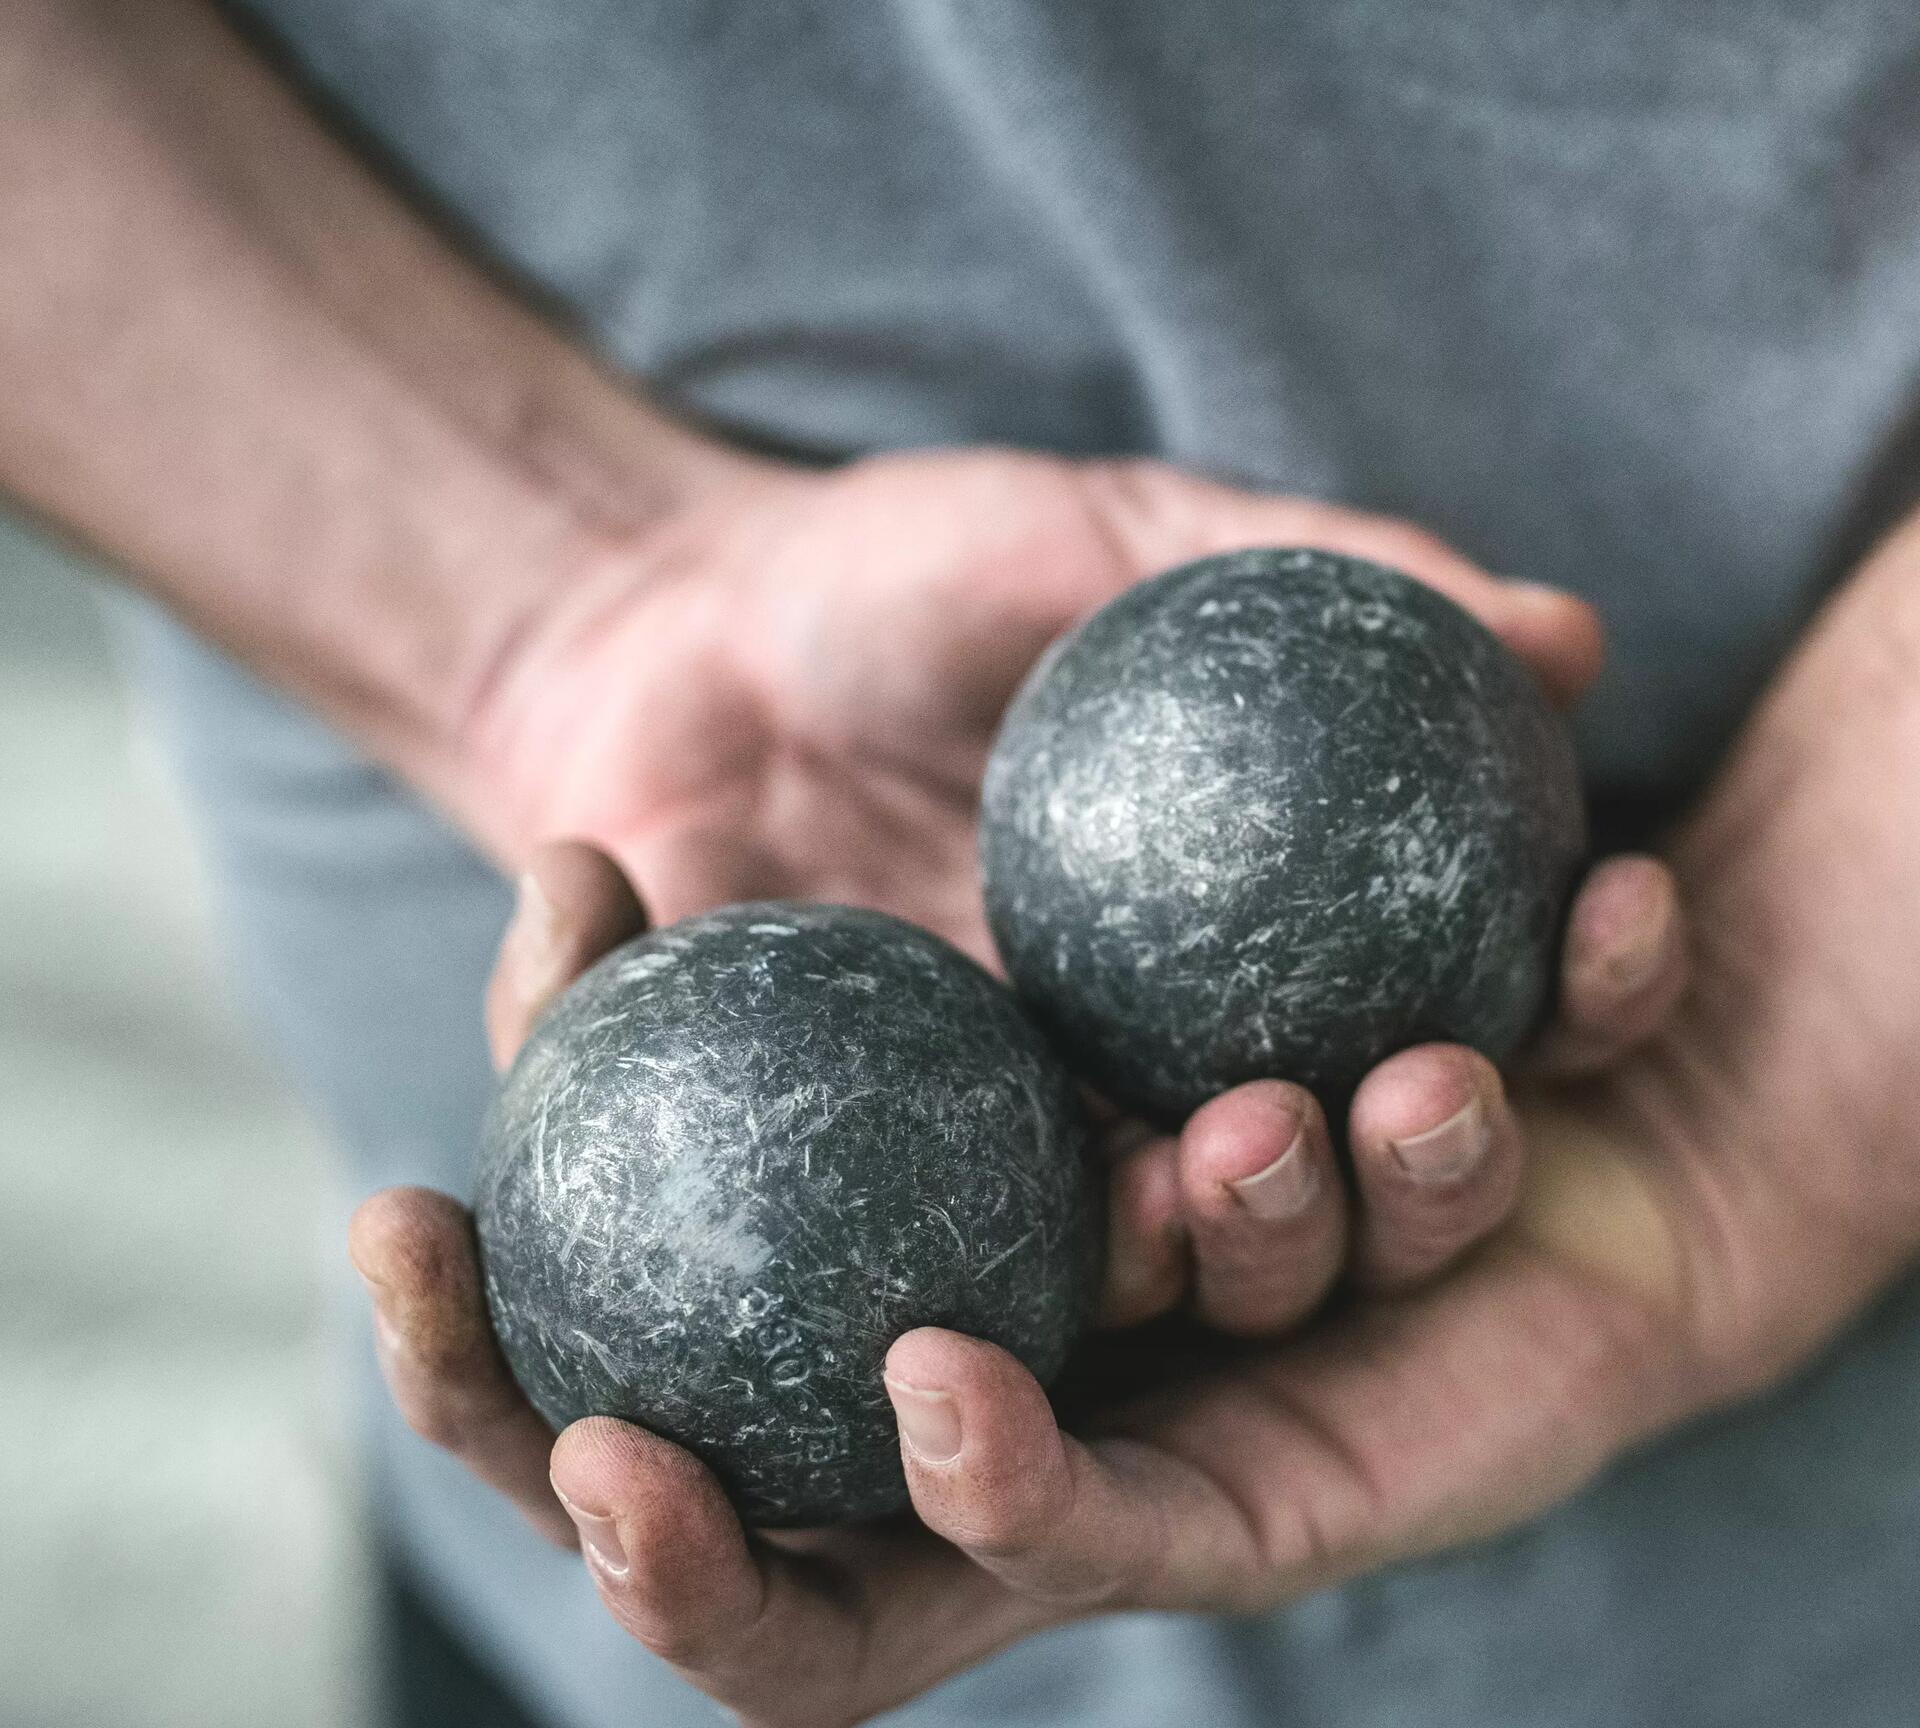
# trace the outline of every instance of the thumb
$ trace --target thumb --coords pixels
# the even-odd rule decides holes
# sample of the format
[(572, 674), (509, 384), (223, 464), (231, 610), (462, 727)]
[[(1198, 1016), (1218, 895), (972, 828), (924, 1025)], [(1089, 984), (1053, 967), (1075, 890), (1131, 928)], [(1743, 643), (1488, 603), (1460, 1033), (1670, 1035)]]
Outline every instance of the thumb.
[(582, 840), (551, 842), (535, 848), (519, 879), (516, 907), (501, 944), (486, 993), (485, 1018), (490, 1049), (497, 1068), (506, 1068), (545, 1007), (603, 954), (649, 927), (645, 909), (621, 867), (605, 852)]

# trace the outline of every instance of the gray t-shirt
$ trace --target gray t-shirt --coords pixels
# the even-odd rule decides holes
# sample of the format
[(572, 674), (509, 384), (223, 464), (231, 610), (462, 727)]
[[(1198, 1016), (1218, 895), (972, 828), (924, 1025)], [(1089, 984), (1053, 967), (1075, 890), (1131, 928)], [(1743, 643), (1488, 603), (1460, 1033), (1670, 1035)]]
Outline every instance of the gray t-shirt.
[[(1685, 789), (1706, 769), (1818, 592), (1914, 492), (1920, 469), (1920, 9), (1910, 0), (1161, 0), (871, 0), (724, 6), (713, 0), (254, 0), (251, 8), (404, 171), (657, 393), (756, 439), (824, 454), (987, 439), (1082, 453), (1130, 451), (1412, 517), (1497, 570), (1564, 584), (1603, 608), (1615, 657), (1582, 722), (1594, 784), (1640, 794)], [(1472, 1725), (1883, 1723), (1911, 1718), (1920, 1677), (1909, 1634), (1920, 1592), (1920, 1292), (1902, 1291), (1821, 1367), (1763, 1407), (1691, 1432), (1624, 1466), (1567, 1508), (1500, 1543), (1367, 1582), (1265, 1622), (1111, 1619), (1037, 1640), (905, 1713), (913, 1723)], [(453, 836), (316, 726), (177, 633), (149, 626), (143, 642), (226, 883), (239, 952), (291, 1059), (332, 1115), (365, 1183), (423, 1179), (464, 1193), (487, 1078), (472, 1008), (506, 904), (501, 885)], [(387, 1515), (466, 1626), (557, 1719), (587, 1727), (710, 1721), (712, 1714), (604, 1619), (577, 1564), (543, 1551), (495, 1501), (380, 1416)]]

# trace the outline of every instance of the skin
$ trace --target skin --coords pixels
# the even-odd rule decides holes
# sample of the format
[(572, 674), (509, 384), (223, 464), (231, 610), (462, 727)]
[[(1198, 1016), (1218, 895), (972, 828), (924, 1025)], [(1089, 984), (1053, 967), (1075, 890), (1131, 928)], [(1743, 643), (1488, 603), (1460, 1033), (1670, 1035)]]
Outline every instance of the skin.
[[(490, 992), (487, 1017), (496, 1060), (505, 1065), (540, 1006), (603, 952), (646, 924), (634, 880), (663, 919), (740, 898), (792, 895), (875, 904), (928, 925), (991, 962), (975, 875), (974, 795), (997, 715), (1033, 657), (1081, 613), (1160, 567), (1250, 538), (1306, 538), (1413, 566), (1503, 631), (1561, 701), (1571, 700), (1598, 664), (1591, 614), (1565, 597), (1499, 584), (1415, 530), (1300, 500), (1255, 498), (1147, 463), (1088, 465), (997, 452), (883, 459), (824, 477), (785, 472), (728, 483), (692, 520), (619, 552), (550, 635), (533, 636), (469, 730), (530, 830), (597, 836), (533, 850)], [(1309, 1315), (1343, 1276), (1370, 1292), (1407, 1288), (1435, 1274), (1502, 1222), (1519, 1190), (1523, 1152), (1499, 1074), (1470, 1050), (1430, 1045), (1383, 1064), (1355, 1104), (1353, 1194), (1339, 1176), (1325, 1118), (1309, 1093), (1280, 1081), (1247, 1086), (1207, 1107), (1178, 1139), (1111, 1122), (1112, 1227), (1105, 1309), (1116, 1327), (1184, 1307), (1225, 1333), (1281, 1333)], [(511, 1387), (486, 1329), (466, 1212), (445, 1197), (404, 1189), (375, 1198), (356, 1217), (350, 1251), (377, 1298), (383, 1355), (400, 1404), (416, 1427), (512, 1495), (539, 1528), (570, 1539), (547, 1476), (551, 1437)], [(1571, 914), (1560, 1014), (1542, 1059), (1601, 1061), (1647, 1036), (1672, 1006), (1686, 969), (1678, 899), (1662, 865), (1623, 857), (1596, 869)], [(905, 572), (866, 562), (903, 520), (917, 524)], [(924, 643), (918, 676), (898, 676), (899, 644)], [(795, 595), (822, 621), (794, 626)], [(767, 641), (794, 642), (793, 659), (766, 655)], [(780, 623), (742, 628), (772, 608)]]
[[(504, 1378), (483, 1321), (465, 1212), (447, 1198), (407, 1190), (370, 1201), (352, 1230), (391, 1383), (411, 1421), (584, 1554), (618, 1621), (749, 1722), (831, 1725), (871, 1714), (1042, 1625), (1115, 1608), (1258, 1609), (1529, 1516), (1652, 1432), (1778, 1380), (1868, 1301), (1920, 1245), (1919, 1124), (1895, 1079), (1920, 1032), (1913, 882), (1920, 825), (1920, 550), (1913, 530), (1890, 541), (1831, 606), (1666, 858), (1611, 861), (1591, 877), (1572, 915), (1557, 1016), (1532, 1075), (1502, 1081), (1467, 1051), (1416, 1049), (1384, 1063), (1353, 1103), (1354, 1189), (1336, 1182), (1315, 1103), (1279, 1080), (1213, 1102), (1172, 1139), (1113, 1124), (1112, 1322), (1180, 1316), (1115, 1338), (1074, 1394), (1070, 1434), (1022, 1371), (987, 1345), (935, 1331), (901, 1338), (888, 1365), (917, 1519), (774, 1541), (743, 1533), (697, 1462), (641, 1431), (598, 1420), (549, 1436)], [(0, 484), (407, 778), (524, 883), (489, 1008), (502, 1054), (553, 990), (640, 920), (633, 880), (659, 918), (750, 893), (847, 897), (907, 914), (984, 953), (972, 875), (972, 793), (995, 716), (1045, 641), (1130, 582), (1178, 560), (1229, 546), (1306, 541), (1395, 563), (1468, 604), (1568, 700), (1598, 667), (1597, 626), (1578, 602), (1493, 578), (1416, 529), (1314, 502), (1232, 489), (1160, 466), (978, 451), (879, 458), (823, 474), (748, 456), (636, 397), (385, 188), (199, 0), (12, 0), (0, 34)], [(1166, 1379), (1165, 1355), (1207, 1363)]]
[[(1660, 941), (1604, 942), (1625, 907), (1664, 898), (1673, 884), (1635, 860), (1581, 904), (1562, 977), (1569, 1007), (1549, 1044), (1583, 1072), (1528, 1080), (1503, 1101), (1498, 1078), (1458, 1051), (1415, 1050), (1382, 1065), (1360, 1090), (1349, 1126), (1360, 1178), (1342, 1266), (1359, 1294), (1320, 1324), (1290, 1329), (1323, 1289), (1298, 1269), (1316, 1250), (1292, 1236), (1283, 1255), (1250, 1248), (1260, 1226), (1221, 1207), (1214, 1177), (1251, 1168), (1293, 1131), (1320, 1155), (1325, 1133), (1308, 1100), (1282, 1085), (1247, 1088), (1207, 1107), (1165, 1151), (1192, 1279), (1163, 1289), (1250, 1340), (1154, 1390), (1143, 1338), (1123, 1390), (1095, 1393), (1064, 1432), (1044, 1394), (1012, 1359), (987, 1344), (932, 1329), (903, 1336), (886, 1364), (917, 1521), (786, 1538), (745, 1533), (698, 1462), (642, 1430), (595, 1418), (549, 1438), (526, 1430), (473, 1296), (466, 1219), (452, 1202), (414, 1190), (377, 1197), (356, 1220), (354, 1246), (384, 1308), (398, 1297), (433, 1319), (426, 1335), (400, 1329), (386, 1369), (414, 1419), (552, 1526), (539, 1481), (545, 1463), (606, 1605), (627, 1630), (751, 1724), (836, 1724), (864, 1719), (1033, 1630), (1116, 1609), (1260, 1612), (1385, 1564), (1486, 1536), (1549, 1507), (1650, 1435), (1779, 1382), (1910, 1262), (1920, 1233), (1915, 1109), (1873, 1061), (1920, 1031), (1908, 977), (1920, 930), (1909, 889), (1920, 855), (1920, 520), (1890, 539), (1842, 593), (1781, 677), (1671, 856), (1694, 926), (1692, 974), (1678, 1003), (1635, 1048), (1593, 1068), (1604, 1013), (1580, 994), (1636, 952), (1660, 951), (1641, 1000), (1655, 1002), (1682, 968)], [(1383, 1179), (1392, 1142), (1427, 1131), (1472, 1099), (1489, 1120), (1487, 1168), (1511, 1171), (1518, 1202), (1460, 1187), (1423, 1209)], [(550, 931), (639, 910), (609, 860), (587, 848), (538, 855)], [(503, 1054), (540, 1000), (516, 981), (528, 955), (510, 942), (493, 1004)], [(435, 1283), (426, 1262), (452, 1271), (463, 1298)], [(557, 984), (568, 965), (532, 969)]]
[[(976, 796), (992, 729), (1019, 679), (1052, 637), (1126, 586), (1169, 565), (1238, 543), (1304, 540), (1396, 561), (1474, 608), (1524, 654), (1556, 697), (1570, 701), (1598, 664), (1592, 615), (1565, 597), (1499, 583), (1408, 527), (1296, 499), (1257, 498), (1149, 463), (1085, 464), (989, 452), (876, 459), (824, 477), (783, 472), (729, 484), (582, 585), (587, 600), (549, 635), (532, 636), (470, 731), (524, 833), (586, 835), (617, 859), (663, 921), (728, 900), (789, 896), (873, 904), (931, 927), (992, 964), (976, 878)], [(1238, 1332), (1290, 1325), (1318, 1302), (1343, 1259), (1366, 1288), (1389, 1289), (1429, 1277), (1500, 1221), (1518, 1189), (1521, 1161), (1498, 1075), (1468, 1050), (1438, 1046), (1402, 1057), (1378, 1078), (1393, 1134), (1357, 1144), (1358, 1197), (1347, 1202), (1317, 1105), (1296, 1086), (1267, 1086), (1207, 1111), (1189, 1153), (1118, 1126), (1110, 1307), (1117, 1320), (1151, 1315), (1182, 1294), (1196, 1255), (1199, 1311)], [(1617, 859), (1597, 873), (1574, 912), (1561, 1046), (1585, 1026), (1597, 1061), (1648, 1033), (1681, 984), (1678, 902), (1662, 866)], [(1288, 1179), (1313, 1191), (1297, 1217), (1265, 1218)], [(1296, 1164), (1258, 1189), (1232, 1188), (1278, 1161), (1299, 1140)], [(562, 903), (535, 872), (535, 924)], [(530, 964), (510, 936), (512, 967)]]

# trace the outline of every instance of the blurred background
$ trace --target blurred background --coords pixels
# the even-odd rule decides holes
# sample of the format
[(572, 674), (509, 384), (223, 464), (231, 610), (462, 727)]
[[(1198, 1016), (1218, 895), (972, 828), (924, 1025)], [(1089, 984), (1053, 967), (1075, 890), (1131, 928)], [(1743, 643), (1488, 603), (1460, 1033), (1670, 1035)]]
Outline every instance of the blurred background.
[(260, 1054), (224, 984), (187, 836), (114, 673), (109, 634), (83, 569), (20, 524), (0, 516), (0, 1271), (0, 1723), (9, 1728), (357, 1728), (365, 1722), (366, 1558), (359, 1542), (343, 1384), (320, 1327), (325, 1276), (342, 1250), (345, 1203), (318, 1136)]

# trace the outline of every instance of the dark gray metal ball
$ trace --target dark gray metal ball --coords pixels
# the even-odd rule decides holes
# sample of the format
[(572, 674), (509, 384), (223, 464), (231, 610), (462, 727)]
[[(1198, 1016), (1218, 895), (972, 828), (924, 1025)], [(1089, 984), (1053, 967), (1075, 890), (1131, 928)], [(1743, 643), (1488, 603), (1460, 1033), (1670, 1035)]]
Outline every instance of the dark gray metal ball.
[(1460, 1040), (1499, 1061), (1512, 1053), (1539, 1018), (1554, 976), (1561, 923), (1586, 842), (1583, 802), (1571, 740), (1526, 668), (1478, 621), (1428, 587), (1377, 565), (1317, 551), (1257, 551), (1204, 559), (1130, 589), (1057, 645), (1033, 672), (1006, 717), (985, 775), (982, 851), (989, 920), (1009, 975), (1075, 1066), (1113, 1100), (1173, 1123), (1228, 1087), (1261, 1076), (1299, 1080), (1337, 1106), (1383, 1056), (1425, 1040)]
[(797, 1526), (876, 1515), (907, 1503), (895, 1425), (882, 1383), (883, 1355), (900, 1333), (925, 1324), (949, 1327), (1005, 1346), (1044, 1381), (1059, 1368), (1092, 1306), (1103, 1227), (1077, 1085), (1006, 989), (941, 939), (886, 915), (841, 907), (762, 903), (725, 908), (635, 940), (602, 959), (546, 1015), (512, 1066), (487, 1122), (476, 1212), (487, 1300), (507, 1362), (534, 1405), (556, 1427), (592, 1413), (622, 1416), (687, 1447), (713, 1467), (750, 1522)]

